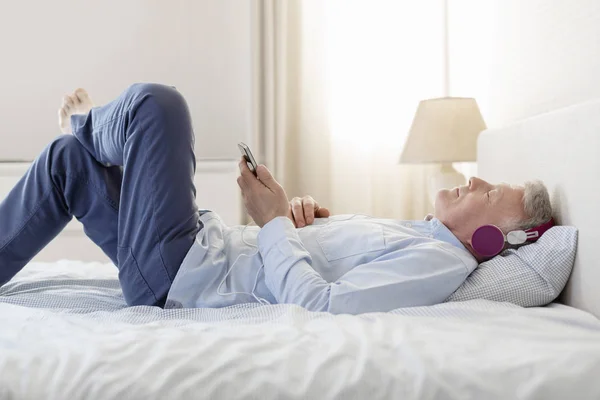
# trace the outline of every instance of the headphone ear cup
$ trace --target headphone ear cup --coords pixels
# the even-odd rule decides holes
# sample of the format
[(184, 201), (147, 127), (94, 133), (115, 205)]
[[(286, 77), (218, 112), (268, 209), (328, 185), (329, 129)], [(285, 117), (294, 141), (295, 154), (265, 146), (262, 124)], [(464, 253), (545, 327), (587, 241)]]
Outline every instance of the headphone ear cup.
[(496, 225), (483, 225), (474, 232), (471, 239), (471, 247), (480, 255), (486, 257), (492, 257), (498, 255), (504, 249), (505, 239), (503, 232)]

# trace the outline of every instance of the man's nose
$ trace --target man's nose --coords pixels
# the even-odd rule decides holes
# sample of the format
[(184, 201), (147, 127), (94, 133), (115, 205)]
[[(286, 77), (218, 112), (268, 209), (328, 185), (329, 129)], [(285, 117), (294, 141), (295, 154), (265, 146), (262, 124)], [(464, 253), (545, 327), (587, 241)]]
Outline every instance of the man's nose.
[(469, 180), (469, 187), (471, 190), (475, 190), (479, 187), (484, 185), (488, 183), (487, 182), (479, 178), (475, 177), (471, 177)]

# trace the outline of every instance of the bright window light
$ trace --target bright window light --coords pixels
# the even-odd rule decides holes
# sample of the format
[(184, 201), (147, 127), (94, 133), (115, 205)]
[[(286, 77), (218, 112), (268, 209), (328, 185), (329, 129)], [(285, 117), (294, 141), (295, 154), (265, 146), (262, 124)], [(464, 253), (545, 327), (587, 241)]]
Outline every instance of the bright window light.
[(399, 155), (419, 100), (442, 95), (443, 72), (442, 67), (442, 17), (441, 0), (404, 1), (400, 0), (331, 0), (328, 5), (327, 22), (327, 70), (330, 98), (330, 123), (334, 144), (367, 154), (384, 149), (386, 153)]

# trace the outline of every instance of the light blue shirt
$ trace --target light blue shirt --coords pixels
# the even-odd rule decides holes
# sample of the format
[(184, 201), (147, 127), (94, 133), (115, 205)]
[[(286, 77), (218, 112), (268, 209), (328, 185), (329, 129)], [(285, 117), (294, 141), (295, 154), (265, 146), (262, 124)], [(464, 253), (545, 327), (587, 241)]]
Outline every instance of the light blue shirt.
[(342, 215), (315, 220), (314, 224), (303, 228), (295, 228), (292, 222), (283, 216), (269, 222), (261, 229), (255, 226), (226, 226), (214, 212), (208, 212), (201, 217), (204, 226), (185, 258), (169, 292), (166, 307), (221, 307), (248, 302), (293, 303), (314, 311), (357, 314), (366, 312), (389, 311), (395, 308), (439, 304), (449, 297), (478, 265), (476, 260), (453, 234), (436, 218), (426, 221), (404, 221), (372, 218), (360, 215)]

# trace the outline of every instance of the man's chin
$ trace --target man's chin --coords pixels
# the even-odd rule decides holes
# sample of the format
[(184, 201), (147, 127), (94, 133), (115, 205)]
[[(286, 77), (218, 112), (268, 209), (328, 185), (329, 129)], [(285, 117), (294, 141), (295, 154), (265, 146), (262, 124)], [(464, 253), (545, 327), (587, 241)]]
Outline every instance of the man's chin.
[(434, 215), (439, 215), (441, 210), (443, 209), (447, 201), (449, 194), (450, 190), (448, 189), (442, 189), (437, 192), (434, 203)]

